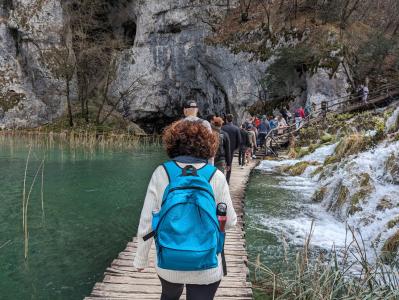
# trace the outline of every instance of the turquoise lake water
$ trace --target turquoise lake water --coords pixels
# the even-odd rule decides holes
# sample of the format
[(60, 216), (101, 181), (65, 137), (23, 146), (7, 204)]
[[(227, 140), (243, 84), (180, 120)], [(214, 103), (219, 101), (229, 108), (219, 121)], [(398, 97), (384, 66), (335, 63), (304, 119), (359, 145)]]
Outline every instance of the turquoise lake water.
[(41, 171), (38, 176), (30, 197), (28, 211), (29, 248), (27, 261), (24, 257), (24, 233), (22, 225), (22, 195), (25, 166), (29, 150), (28, 141), (15, 139), (2, 139), (0, 146), (0, 299), (80, 299), (89, 294), (94, 283), (102, 278), (103, 271), (125, 246), (136, 232), (146, 187), (153, 170), (165, 157), (160, 148), (150, 148), (134, 151), (95, 151), (73, 150), (55, 145), (51, 149), (40, 146), (34, 146), (31, 153), (26, 182), (27, 194), (38, 167), (45, 155), (44, 184), (44, 216), (42, 211), (41, 194)]
[[(36, 146), (32, 147), (28, 168), (26, 186), (27, 193), (41, 161), (45, 156), (43, 188), (43, 212), (41, 198), (41, 172), (39, 172), (30, 197), (28, 211), (29, 248), (27, 261), (24, 257), (24, 233), (22, 225), (22, 197), (24, 173), (29, 150), (29, 142), (25, 140), (10, 138), (0, 140), (0, 299), (81, 299), (89, 294), (95, 282), (100, 281), (106, 268), (136, 233), (141, 209), (148, 182), (153, 171), (157, 165), (167, 158), (160, 147), (147, 147), (141, 150), (129, 151), (97, 150), (93, 151), (75, 150), (55, 144), (53, 147)], [(246, 197), (246, 220), (247, 244), (250, 260), (255, 261), (258, 254), (267, 265), (278, 270), (284, 257), (284, 249), (277, 233), (271, 231), (261, 218), (270, 217), (283, 218), (296, 213), (298, 209), (296, 196), (281, 186), (281, 177), (254, 170), (249, 185)], [(265, 299), (261, 295), (256, 299)]]

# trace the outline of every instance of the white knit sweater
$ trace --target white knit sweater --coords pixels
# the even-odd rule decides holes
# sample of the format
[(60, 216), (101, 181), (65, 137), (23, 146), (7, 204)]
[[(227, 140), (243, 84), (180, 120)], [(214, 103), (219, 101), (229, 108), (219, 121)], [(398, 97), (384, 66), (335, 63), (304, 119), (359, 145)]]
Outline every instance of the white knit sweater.
[[(138, 246), (136, 255), (133, 263), (135, 268), (144, 268), (148, 267), (149, 257), (149, 252), (154, 238), (145, 241), (141, 238), (151, 232), (152, 216), (152, 211), (159, 211), (161, 206), (164, 191), (168, 184), (168, 177), (163, 167), (159, 166), (154, 172), (150, 181), (142, 210), (137, 234), (138, 240)], [(160, 277), (172, 283), (191, 284), (210, 284), (219, 281), (223, 276), (221, 261), (220, 254), (218, 267), (206, 270), (198, 271), (177, 271), (158, 268), (155, 257), (155, 267), (157, 272)], [(213, 189), (215, 197), (217, 203), (223, 202), (227, 204), (227, 218), (226, 229), (233, 227), (237, 221), (237, 217), (233, 207), (227, 182), (223, 173), (217, 170), (210, 183)], [(194, 164), (195, 168), (200, 168), (204, 164)], [(187, 166), (179, 163), (181, 167)]]

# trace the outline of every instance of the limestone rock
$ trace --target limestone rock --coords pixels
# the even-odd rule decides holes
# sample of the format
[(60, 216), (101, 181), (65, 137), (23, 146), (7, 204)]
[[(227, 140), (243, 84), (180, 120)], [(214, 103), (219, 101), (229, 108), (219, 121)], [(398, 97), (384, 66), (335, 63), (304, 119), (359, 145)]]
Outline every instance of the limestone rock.
[(331, 76), (330, 71), (326, 69), (320, 68), (316, 72), (313, 76), (308, 75), (306, 80), (307, 86), (307, 106), (312, 108), (312, 103), (316, 104), (316, 109), (320, 109), (323, 101), (329, 102), (330, 110), (335, 110), (339, 107), (333, 104), (338, 103), (344, 99), (349, 95), (349, 90), (350, 86), (348, 77), (341, 63), (333, 76)]
[[(206, 44), (205, 40), (212, 32), (211, 27), (203, 20), (204, 16), (213, 16), (220, 19), (226, 14), (226, 2), (221, 0), (201, 1), (183, 0), (130, 1), (123, 11), (123, 26), (119, 26), (121, 12), (111, 12), (111, 19), (115, 21), (115, 33), (119, 35), (121, 30), (129, 33), (129, 46), (116, 53), (117, 69), (116, 78), (109, 90), (109, 99), (120, 100), (117, 109), (123, 117), (138, 124), (147, 131), (158, 130), (171, 121), (180, 118), (182, 111), (182, 103), (189, 98), (198, 100), (203, 117), (210, 113), (233, 113), (240, 122), (246, 115), (247, 108), (258, 101), (260, 84), (271, 61), (261, 62), (248, 52), (234, 53), (226, 46)], [(57, 77), (42, 51), (62, 48), (61, 30), (67, 21), (60, 0), (10, 0), (0, 7), (0, 128), (31, 127), (50, 122), (66, 112), (65, 83)], [(344, 70), (341, 66), (332, 79), (326, 71), (320, 68), (315, 75), (301, 78), (300, 86), (306, 87), (308, 100), (318, 104), (323, 100), (344, 96), (348, 85)], [(6, 96), (15, 93), (22, 95), (18, 103)], [(72, 100), (76, 100), (76, 83), (72, 88)], [(229, 1), (233, 7), (239, 1)], [(124, 93), (130, 88), (132, 93)], [(294, 42), (287, 40), (287, 45)]]
[(48, 122), (64, 113), (63, 83), (56, 78), (43, 60), (42, 51), (54, 47), (59, 47), (60, 37), (59, 31), (62, 26), (63, 19), (61, 6), (59, 1), (12, 0), (10, 6), (4, 5), (0, 13), (0, 105), (2, 112), (0, 116), (0, 128), (10, 128), (33, 127)]
[(151, 1), (139, 2), (131, 8), (137, 18), (137, 32), (134, 47), (123, 52), (119, 58), (118, 74), (113, 86), (113, 96), (117, 98), (119, 92), (127, 89), (135, 78), (140, 78), (136, 91), (124, 100), (118, 109), (130, 119), (146, 127), (163, 126), (168, 122), (181, 116), (183, 102), (189, 98), (194, 99), (199, 103), (201, 114), (205, 116), (210, 113), (231, 112), (240, 119), (244, 116), (246, 107), (257, 100), (257, 87), (266, 67), (265, 63), (255, 61), (249, 62), (251, 56), (244, 54), (232, 54), (228, 48), (205, 45), (204, 38), (211, 33), (209, 26), (199, 20), (197, 16), (207, 11), (224, 14), (225, 7), (207, 2), (199, 2), (195, 6), (191, 5), (192, 1)]

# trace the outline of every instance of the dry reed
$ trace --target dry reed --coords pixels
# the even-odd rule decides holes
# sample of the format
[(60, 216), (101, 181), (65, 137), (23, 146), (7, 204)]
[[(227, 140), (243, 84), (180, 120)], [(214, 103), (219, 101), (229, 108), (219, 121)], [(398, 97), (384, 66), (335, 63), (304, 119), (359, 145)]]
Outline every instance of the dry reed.
[(348, 230), (353, 240), (342, 249), (332, 248), (328, 258), (321, 252), (318, 257), (310, 258), (310, 242), (314, 227), (313, 223), (309, 234), (306, 238), (304, 247), (296, 256), (295, 263), (290, 263), (287, 259), (282, 263), (285, 267), (285, 271), (281, 273), (276, 273), (260, 262), (259, 255), (255, 263), (249, 262), (253, 267), (253, 277), (254, 287), (260, 289), (269, 297), (273, 299), (296, 299), (300, 300), (315, 299), (374, 299), (378, 300), (393, 299), (399, 299), (399, 262), (395, 261), (390, 265), (384, 264), (378, 256), (372, 262), (368, 256), (361, 233), (348, 226)]

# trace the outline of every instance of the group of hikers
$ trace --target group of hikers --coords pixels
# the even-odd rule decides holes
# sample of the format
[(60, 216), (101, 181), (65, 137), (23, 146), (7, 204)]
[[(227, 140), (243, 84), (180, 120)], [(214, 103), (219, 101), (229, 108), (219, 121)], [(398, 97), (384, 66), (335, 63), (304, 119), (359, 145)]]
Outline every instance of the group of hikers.
[(268, 132), (276, 127), (278, 133), (294, 121), (299, 127), (306, 113), (301, 107), (292, 115), (287, 107), (282, 108), (279, 116), (251, 117), (243, 122), (240, 127), (233, 124), (233, 115), (229, 114), (224, 116), (210, 115), (205, 119), (198, 118), (198, 106), (196, 101), (190, 100), (184, 104), (184, 117), (167, 127), (163, 134), (163, 143), (169, 159), (155, 170), (149, 183), (141, 215), (137, 234), (138, 238), (137, 251), (133, 263), (138, 272), (142, 272), (149, 264), (149, 253), (153, 239), (156, 246), (155, 268), (162, 286), (161, 300), (179, 300), (186, 285), (186, 300), (210, 300), (214, 298), (223, 276), (227, 274), (227, 269), (224, 253), (225, 230), (235, 226), (237, 218), (229, 191), (229, 185), (234, 154), (238, 152), (239, 165), (243, 168), (250, 158), (254, 158), (257, 147), (263, 143)]
[(233, 116), (230, 114), (224, 115), (223, 117), (212, 114), (206, 118), (212, 129), (219, 137), (219, 148), (214, 159), (214, 165), (221, 171), (226, 174), (227, 181), (229, 182), (231, 173), (231, 165), (234, 154), (238, 152), (238, 161), (241, 168), (248, 164), (251, 159), (256, 157), (256, 152), (258, 147), (262, 147), (269, 132), (273, 131), (273, 135), (282, 135), (286, 129), (294, 124), (297, 130), (302, 126), (304, 119), (311, 113), (311, 109), (304, 109), (301, 105), (292, 114), (288, 105), (280, 108), (279, 115), (261, 116), (252, 116), (243, 122), (239, 127), (233, 124)]

